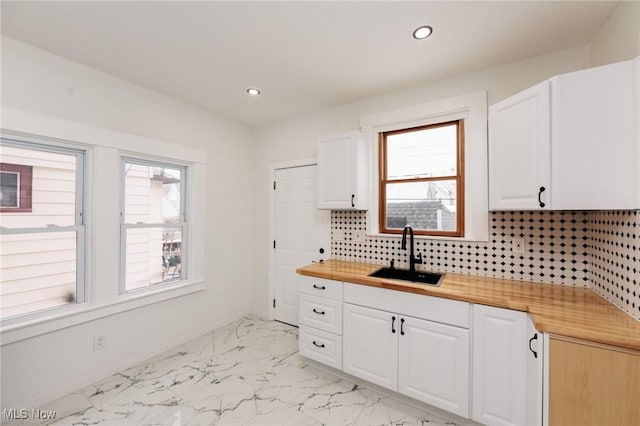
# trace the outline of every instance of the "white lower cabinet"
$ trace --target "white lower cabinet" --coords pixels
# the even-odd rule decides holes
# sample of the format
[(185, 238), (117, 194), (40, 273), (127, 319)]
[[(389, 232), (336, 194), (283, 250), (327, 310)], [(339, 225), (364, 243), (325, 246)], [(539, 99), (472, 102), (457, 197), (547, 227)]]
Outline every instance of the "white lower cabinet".
[(473, 362), (472, 419), (487, 425), (542, 425), (542, 416), (543, 339), (541, 334), (536, 331), (527, 314), (523, 312), (479, 305), (474, 305), (473, 314)]
[(345, 303), (343, 311), (344, 322), (343, 333), (343, 371), (383, 387), (397, 391), (398, 377), (398, 334), (397, 329), (399, 322), (398, 316), (384, 311)]
[(469, 330), (457, 327), (409, 317), (401, 316), (400, 321), (399, 354), (398, 370), (399, 374), (398, 392), (461, 416), (468, 417), (469, 413), (469, 375), (470, 355)]
[(465, 329), (376, 309), (344, 303), (344, 316), (343, 338), (343, 371), (376, 384), (464, 417), (469, 417), (469, 331)]
[(543, 375), (544, 341), (542, 333), (537, 332), (527, 313), (458, 301), (379, 288), (327, 280), (310, 279), (301, 289), (299, 348), (301, 355), (388, 389), (477, 422), (488, 425), (543, 425)]
[(302, 276), (299, 300), (299, 351), (301, 355), (337, 369), (342, 369), (342, 308), (343, 286), (342, 282), (311, 277)]

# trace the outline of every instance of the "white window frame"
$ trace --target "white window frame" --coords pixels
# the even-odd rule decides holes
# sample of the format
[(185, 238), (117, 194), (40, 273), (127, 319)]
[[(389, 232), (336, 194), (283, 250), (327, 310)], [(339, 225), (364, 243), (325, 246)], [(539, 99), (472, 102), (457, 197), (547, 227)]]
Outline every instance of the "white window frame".
[(0, 137), (3, 145), (18, 148), (34, 150), (76, 156), (75, 184), (75, 224), (66, 226), (54, 226), (15, 228), (8, 228), (0, 227), (0, 235), (7, 235), (46, 233), (76, 232), (76, 286), (75, 303), (69, 303), (49, 308), (41, 309), (22, 314), (1, 318), (2, 323), (36, 319), (43, 316), (49, 315), (54, 312), (64, 312), (77, 305), (85, 303), (88, 299), (86, 285), (87, 239), (86, 224), (87, 220), (86, 209), (86, 181), (85, 164), (87, 160), (87, 150), (59, 141), (42, 137), (15, 136), (1, 132)]
[(464, 119), (464, 139), (465, 187), (464, 194), (465, 200), (464, 237), (415, 235), (415, 239), (467, 241), (489, 241), (488, 204), (487, 123), (487, 91), (481, 91), (373, 115), (361, 118), (360, 125), (369, 149), (369, 197), (371, 204), (367, 212), (367, 235), (375, 237), (394, 237), (394, 234), (379, 233), (379, 155), (378, 151), (379, 133), (416, 127), (444, 122)]
[[(189, 240), (188, 229), (189, 219), (187, 205), (188, 192), (189, 186), (188, 179), (189, 166), (184, 164), (153, 160), (144, 157), (124, 155), (120, 157), (120, 224), (121, 230), (120, 241), (120, 281), (119, 288), (120, 294), (140, 293), (154, 289), (174, 286), (188, 280), (189, 267)], [(151, 223), (127, 223), (125, 211), (125, 181), (127, 164), (133, 164), (153, 167), (168, 168), (181, 170), (180, 195), (180, 215), (181, 221), (177, 224)], [(141, 288), (127, 290), (126, 285), (126, 243), (127, 229), (159, 228), (166, 227), (181, 229), (181, 277), (167, 280)]]
[[(86, 229), (85, 282), (85, 303), (65, 305), (57, 309), (43, 311), (28, 317), (19, 316), (0, 321), (0, 347), (9, 344), (123, 312), (167, 301), (205, 290), (207, 263), (205, 250), (207, 238), (206, 202), (207, 156), (203, 150), (186, 145), (153, 138), (139, 136), (89, 124), (65, 119), (5, 105), (2, 112), (1, 135), (10, 139), (20, 139), (31, 138), (85, 151), (84, 221)], [(120, 217), (119, 165), (121, 156), (140, 157), (155, 161), (187, 165), (188, 194), (187, 209), (189, 213), (188, 232), (188, 264), (189, 278), (168, 286), (149, 286), (148, 291), (119, 294), (120, 228)]]

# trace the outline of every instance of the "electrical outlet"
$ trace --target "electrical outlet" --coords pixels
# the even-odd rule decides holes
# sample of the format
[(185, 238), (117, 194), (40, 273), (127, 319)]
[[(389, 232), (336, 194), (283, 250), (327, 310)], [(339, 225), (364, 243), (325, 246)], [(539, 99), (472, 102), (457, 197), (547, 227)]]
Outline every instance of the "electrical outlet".
[(365, 232), (361, 230), (357, 230), (353, 232), (353, 239), (355, 242), (359, 242), (361, 243), (365, 242)]
[(94, 337), (94, 352), (103, 350), (106, 346), (106, 340), (104, 335), (97, 335), (95, 336)]
[(525, 248), (525, 239), (521, 237), (517, 237), (512, 239), (512, 253), (517, 254), (524, 254)]

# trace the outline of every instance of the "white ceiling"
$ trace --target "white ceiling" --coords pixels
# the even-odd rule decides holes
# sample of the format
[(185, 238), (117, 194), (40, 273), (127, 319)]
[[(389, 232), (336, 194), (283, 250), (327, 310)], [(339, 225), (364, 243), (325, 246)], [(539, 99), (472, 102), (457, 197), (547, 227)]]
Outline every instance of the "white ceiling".
[[(587, 44), (616, 7), (616, 2), (573, 2), (452, 2), (421, 1), (361, 2), (348, 1), (336, 2), (180, 2), (116, 2), (18, 2), (2, 1), (2, 34), (41, 48), (251, 126), (265, 124), (328, 107), (430, 82), (441, 78), (541, 54)], [(413, 29), (424, 24), (434, 27), (434, 34), (426, 40), (414, 41), (411, 36)], [(256, 99), (244, 93), (249, 85), (260, 88), (263, 93)]]

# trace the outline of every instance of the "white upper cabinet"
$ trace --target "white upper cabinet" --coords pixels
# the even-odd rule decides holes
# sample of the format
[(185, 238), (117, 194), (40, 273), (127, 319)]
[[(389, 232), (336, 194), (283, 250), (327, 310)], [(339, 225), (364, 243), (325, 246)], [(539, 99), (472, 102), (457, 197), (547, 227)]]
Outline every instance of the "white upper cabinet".
[(321, 209), (342, 210), (367, 210), (367, 161), (365, 144), (358, 131), (354, 131), (318, 138), (318, 190), (317, 207)]
[(549, 209), (550, 163), (550, 83), (546, 81), (509, 98), (495, 105), (490, 108), (489, 133), (490, 206), (490, 210)]
[(489, 110), (489, 172), (490, 210), (527, 210), (542, 209), (565, 210), (630, 209), (640, 208), (640, 126), (637, 119), (640, 114), (640, 59), (560, 75), (491, 106)]

